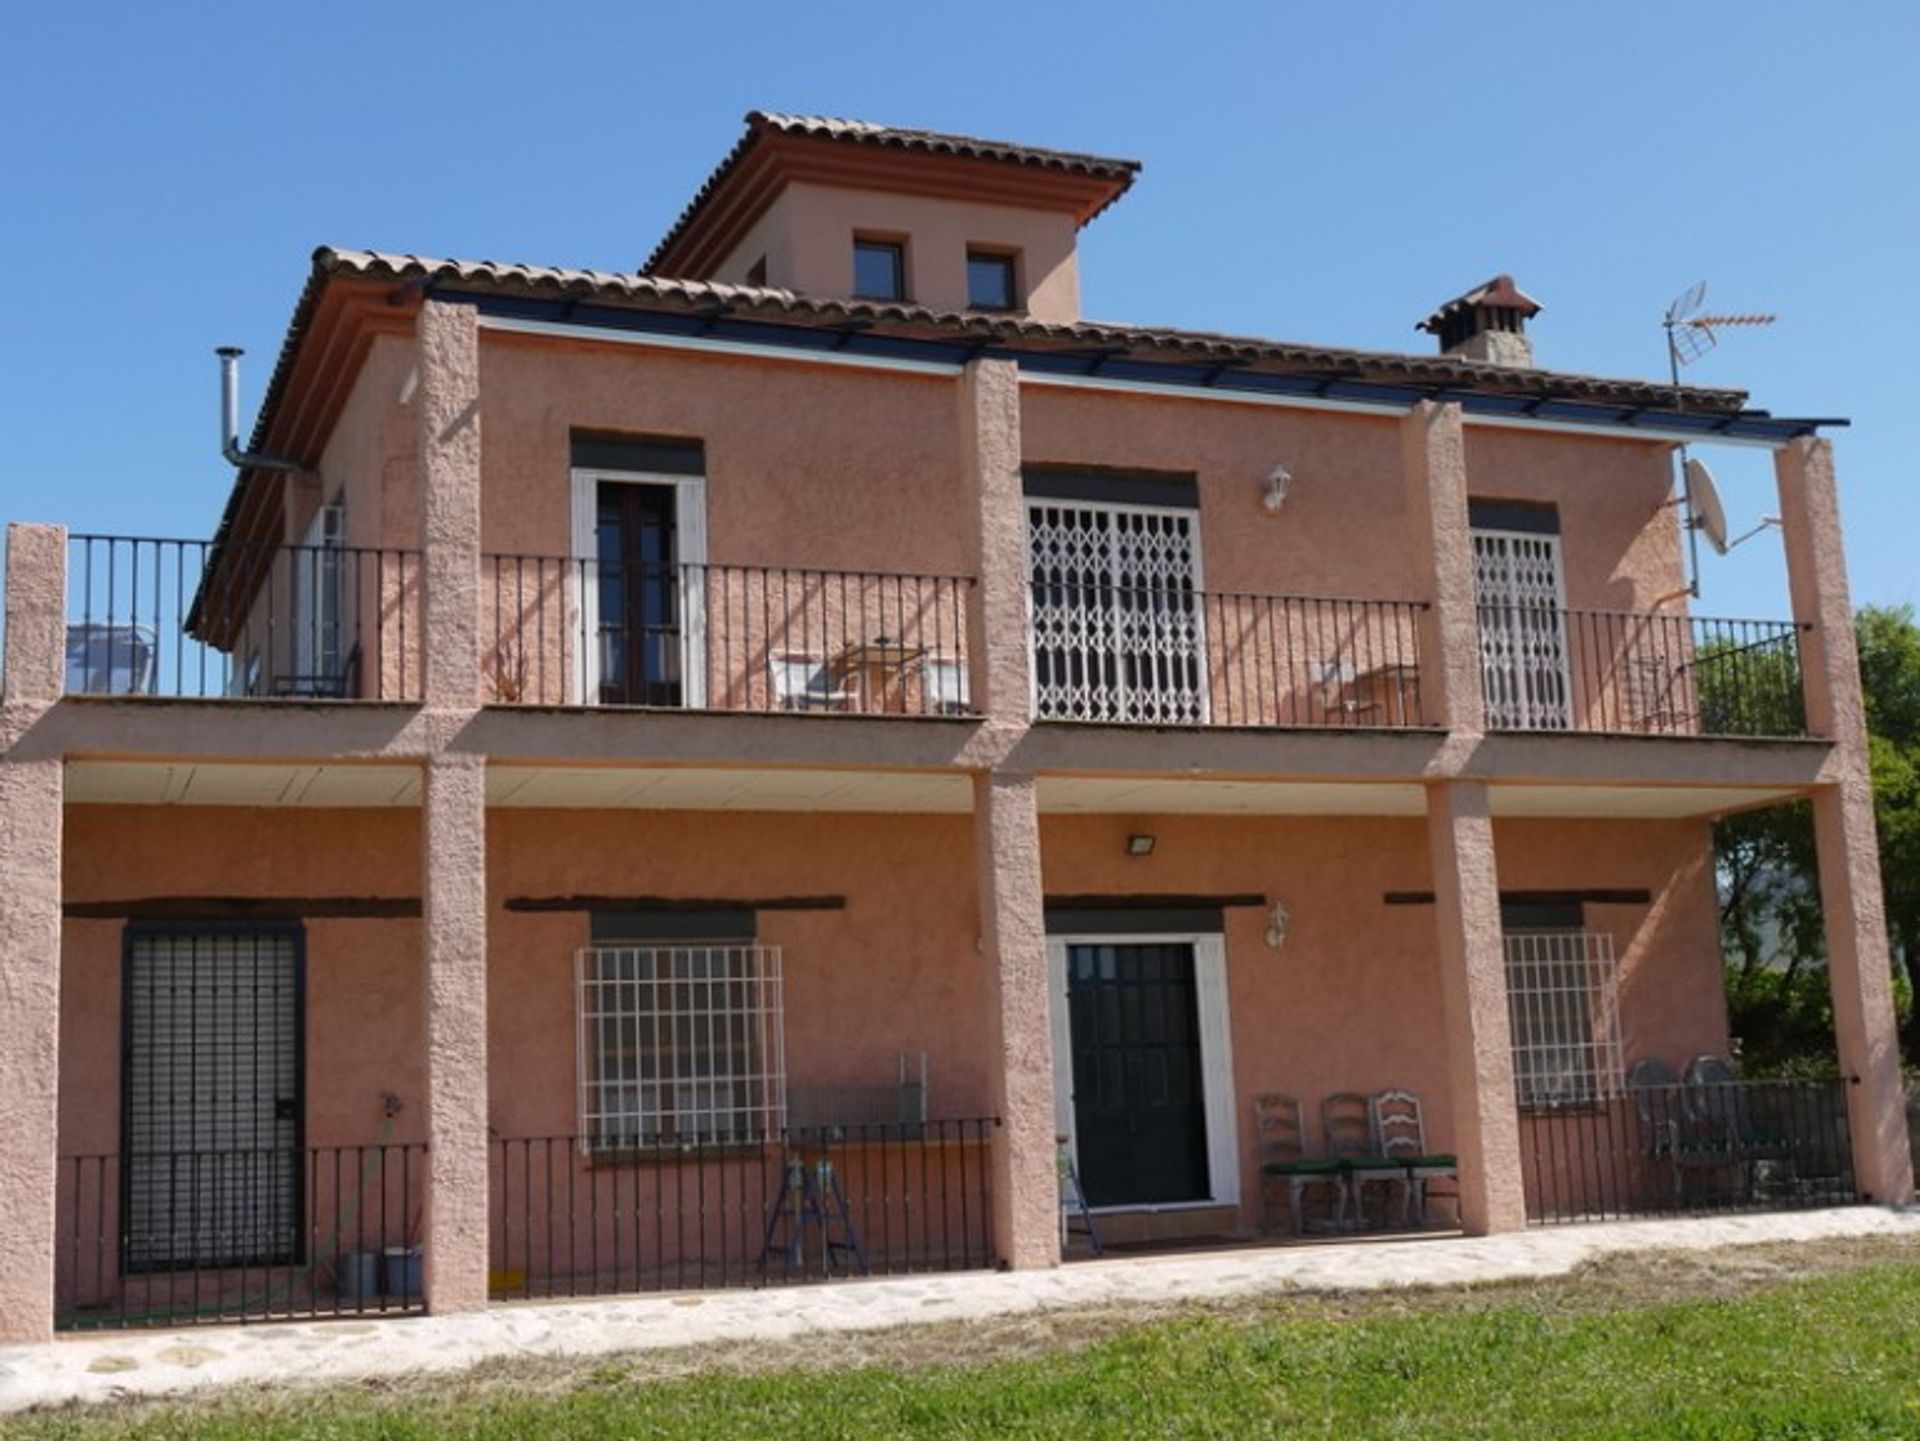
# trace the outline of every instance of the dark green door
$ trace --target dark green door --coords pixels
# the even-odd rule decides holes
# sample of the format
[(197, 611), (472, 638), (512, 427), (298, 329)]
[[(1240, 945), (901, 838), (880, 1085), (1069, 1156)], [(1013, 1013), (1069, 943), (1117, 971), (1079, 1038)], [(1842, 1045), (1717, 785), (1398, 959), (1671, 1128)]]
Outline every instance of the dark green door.
[(1186, 943), (1069, 944), (1067, 966), (1077, 1164), (1089, 1205), (1102, 1206), (1158, 1204), (1209, 1199), (1209, 1184), (1197, 1005), (1194, 948)]

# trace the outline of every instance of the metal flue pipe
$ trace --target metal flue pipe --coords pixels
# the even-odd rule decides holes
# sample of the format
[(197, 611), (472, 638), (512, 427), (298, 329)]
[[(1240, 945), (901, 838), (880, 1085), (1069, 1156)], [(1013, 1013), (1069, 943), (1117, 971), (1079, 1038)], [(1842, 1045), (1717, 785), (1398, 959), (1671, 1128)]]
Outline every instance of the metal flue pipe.
[(238, 360), (244, 352), (240, 347), (225, 346), (216, 349), (222, 371), (221, 453), (228, 462), (237, 468), (295, 472), (303, 469), (298, 463), (240, 450), (238, 430), (239, 389)]

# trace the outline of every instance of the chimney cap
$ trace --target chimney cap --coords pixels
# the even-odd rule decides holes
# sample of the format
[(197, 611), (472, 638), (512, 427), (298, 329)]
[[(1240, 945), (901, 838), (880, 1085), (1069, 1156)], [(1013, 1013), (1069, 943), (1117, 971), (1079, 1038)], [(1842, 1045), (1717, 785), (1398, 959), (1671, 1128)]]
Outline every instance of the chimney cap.
[(1531, 318), (1543, 308), (1540, 303), (1521, 291), (1509, 274), (1501, 273), (1479, 286), (1443, 304), (1415, 327), (1420, 330), (1438, 335), (1448, 320), (1466, 311), (1482, 308), (1500, 308), (1517, 310), (1523, 319)]

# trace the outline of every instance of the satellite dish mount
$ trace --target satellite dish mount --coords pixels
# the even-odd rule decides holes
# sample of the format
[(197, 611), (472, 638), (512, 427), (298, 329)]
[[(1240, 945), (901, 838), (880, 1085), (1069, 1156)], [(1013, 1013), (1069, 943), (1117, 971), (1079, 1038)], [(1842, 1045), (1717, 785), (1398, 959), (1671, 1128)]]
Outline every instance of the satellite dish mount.
[[(1689, 582), (1682, 594), (1698, 600), (1700, 593), (1699, 542), (1703, 535), (1717, 555), (1722, 555), (1767, 529), (1779, 525), (1779, 517), (1764, 517), (1758, 526), (1729, 540), (1725, 511), (1714, 478), (1704, 463), (1690, 456), (1684, 441), (1678, 448), (1682, 479), (1680, 501), (1686, 510), (1684, 524), (1689, 538)], [(1707, 288), (1704, 279), (1686, 290), (1669, 305), (1663, 318), (1676, 411), (1685, 410), (1685, 394), (1680, 385), (1680, 370), (1716, 347), (1718, 329), (1771, 326), (1777, 317), (1767, 313), (1721, 314), (1702, 313)]]

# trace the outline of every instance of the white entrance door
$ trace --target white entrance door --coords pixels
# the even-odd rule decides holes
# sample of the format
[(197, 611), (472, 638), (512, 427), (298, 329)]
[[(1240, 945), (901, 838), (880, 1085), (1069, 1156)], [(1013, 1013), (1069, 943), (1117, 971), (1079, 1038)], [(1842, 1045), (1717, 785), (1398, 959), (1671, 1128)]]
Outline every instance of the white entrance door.
[(1057, 1133), (1064, 1136), (1087, 1199), (1096, 1210), (1239, 1203), (1238, 1150), (1223, 938), (1218, 935), (1062, 935), (1049, 939), (1050, 995)]
[(1511, 730), (1565, 730), (1572, 725), (1572, 698), (1560, 537), (1554, 534), (1474, 528), (1472, 539), (1485, 703), (1489, 728)]

